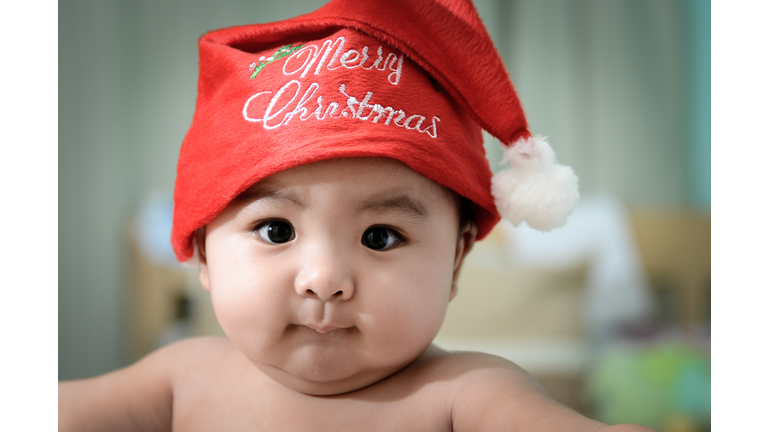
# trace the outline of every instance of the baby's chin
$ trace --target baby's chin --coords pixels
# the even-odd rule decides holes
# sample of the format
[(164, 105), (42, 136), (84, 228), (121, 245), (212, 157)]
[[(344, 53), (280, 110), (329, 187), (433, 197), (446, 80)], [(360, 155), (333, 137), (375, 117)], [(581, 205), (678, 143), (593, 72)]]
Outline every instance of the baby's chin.
[(340, 360), (333, 360), (318, 358), (293, 359), (287, 364), (278, 366), (273, 364), (252, 361), (263, 373), (278, 383), (290, 389), (304, 394), (316, 396), (327, 396), (343, 394), (363, 389), (388, 377), (404, 368), (415, 360), (423, 352), (417, 352), (405, 359), (393, 360), (392, 362), (369, 365)]

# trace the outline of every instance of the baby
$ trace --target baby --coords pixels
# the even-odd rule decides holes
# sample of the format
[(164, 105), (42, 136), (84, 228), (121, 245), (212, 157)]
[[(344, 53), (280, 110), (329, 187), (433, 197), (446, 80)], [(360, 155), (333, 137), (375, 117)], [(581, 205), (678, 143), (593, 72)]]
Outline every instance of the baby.
[[(578, 195), (572, 170), (556, 164), (547, 142), (530, 136), (520, 105), (492, 44), (471, 3), (459, 1), (367, 2), (338, 0), (313, 13), (284, 22), (232, 28), (209, 33), (200, 40), (200, 80), (196, 114), (181, 149), (176, 186), (172, 243), (179, 259), (198, 263), (201, 283), (211, 294), (215, 314), (227, 337), (191, 339), (160, 349), (130, 367), (96, 378), (59, 384), (59, 430), (417, 431), (647, 431), (633, 425), (609, 426), (586, 418), (554, 401), (530, 375), (509, 361), (482, 353), (449, 353), (431, 344), (457, 291), (456, 281), (465, 255), (504, 216), (544, 230), (563, 224)], [(512, 170), (493, 176), (482, 148), (481, 126), (505, 143)]]

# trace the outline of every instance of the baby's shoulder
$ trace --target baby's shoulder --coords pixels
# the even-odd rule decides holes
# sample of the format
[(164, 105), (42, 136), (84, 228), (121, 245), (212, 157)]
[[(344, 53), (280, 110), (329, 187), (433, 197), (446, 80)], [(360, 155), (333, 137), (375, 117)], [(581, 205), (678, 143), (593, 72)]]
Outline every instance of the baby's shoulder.
[(493, 355), (476, 352), (448, 352), (432, 347), (413, 366), (413, 373), (420, 375), (424, 382), (433, 383), (440, 387), (442, 393), (450, 398), (453, 430), (505, 430), (513, 426), (523, 430), (596, 430), (601, 424), (588, 419), (560, 404), (550, 397), (542, 385), (526, 371), (509, 360)]
[(507, 391), (511, 391), (523, 395), (534, 395), (541, 397), (549, 398), (548, 392), (529, 373), (514, 363), (506, 359), (495, 355), (478, 352), (460, 351), (446, 351), (433, 346), (413, 365), (414, 373), (421, 375), (428, 380), (437, 380), (445, 383), (450, 388), (459, 388), (462, 392), (473, 387), (480, 387), (488, 391), (489, 386), (500, 385)]
[(158, 350), (163, 352), (167, 355), (191, 354), (195, 354), (207, 356), (212, 354), (228, 352), (236, 349), (228, 338), (221, 336), (202, 336), (183, 339), (179, 341), (166, 345)]
[(239, 361), (238, 350), (226, 337), (200, 337), (185, 339), (165, 346), (150, 354), (140, 362), (151, 362), (154, 367), (168, 371), (169, 378), (175, 381), (183, 380), (190, 375), (198, 375), (201, 370), (205, 370), (207, 375), (218, 369), (226, 369), (229, 364)]
[(130, 366), (96, 377), (59, 383), (59, 430), (169, 430), (175, 414), (172, 407), (177, 399), (175, 392), (180, 383), (193, 376), (208, 376), (199, 373), (201, 368), (215, 361), (230, 356), (233, 349), (227, 340), (215, 338), (202, 338), (178, 342), (154, 351)]
[(223, 356), (229, 356), (233, 354), (237, 351), (231, 341), (225, 337), (211, 336), (184, 339), (167, 345), (150, 354), (150, 356), (155, 355), (159, 358), (166, 360), (178, 360), (182, 359), (203, 361), (220, 359)]

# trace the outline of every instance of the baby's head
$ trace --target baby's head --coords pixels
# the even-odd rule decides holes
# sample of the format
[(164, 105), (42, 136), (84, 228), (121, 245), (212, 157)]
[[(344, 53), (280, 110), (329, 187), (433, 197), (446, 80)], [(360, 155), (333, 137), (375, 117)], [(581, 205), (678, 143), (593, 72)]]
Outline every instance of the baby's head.
[[(500, 59), (471, 4), (459, 2), (448, 8), (439, 2), (363, 2), (335, 0), (314, 13), (279, 23), (238, 27), (211, 32), (200, 40), (199, 92), (194, 120), (181, 149), (176, 184), (172, 243), (180, 261), (199, 258), (202, 284), (211, 291), (216, 316), (233, 343), (269, 376), (290, 387), (311, 394), (336, 394), (369, 385), (411, 362), (427, 348), (442, 323), (462, 259), (476, 238), (484, 237), (503, 214), (515, 222), (548, 229), (563, 223), (578, 196), (572, 171), (556, 164), (547, 143), (530, 136), (521, 107)], [(503, 142), (514, 170), (492, 176), (482, 143), (481, 126)]]

